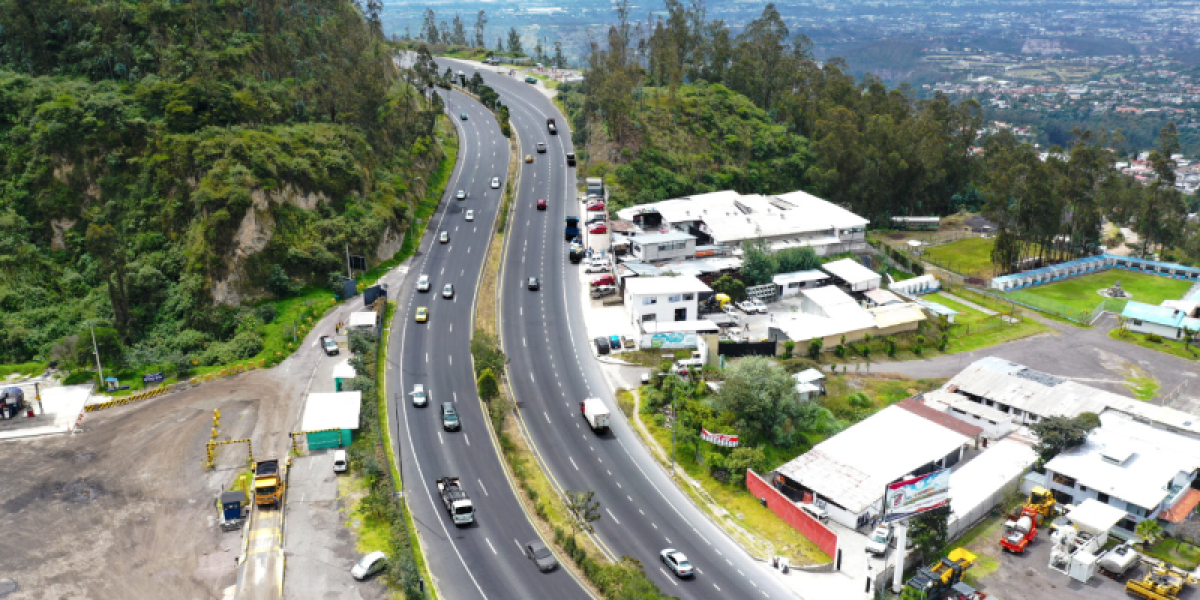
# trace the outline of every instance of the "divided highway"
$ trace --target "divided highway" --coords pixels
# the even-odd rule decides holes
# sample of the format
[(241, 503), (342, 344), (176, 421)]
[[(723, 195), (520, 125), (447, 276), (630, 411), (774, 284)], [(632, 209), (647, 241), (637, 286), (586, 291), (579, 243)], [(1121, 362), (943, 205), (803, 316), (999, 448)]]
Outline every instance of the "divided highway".
[[(500, 205), (509, 161), (509, 147), (490, 111), (461, 93), (439, 90), (459, 131), (459, 160), (401, 287), (390, 292), (398, 304), (389, 339), (387, 389), (394, 450), (401, 460), (406, 496), (432, 573), (442, 597), (456, 600), (550, 598), (568, 600), (591, 598), (581, 584), (562, 568), (543, 574), (523, 555), (522, 545), (539, 537), (521, 507), (500, 463), (499, 451), (488, 433), (483, 410), (475, 389), (469, 350), (472, 308), (483, 259)], [(436, 478), (456, 475), (475, 504), (476, 523), (459, 529), (452, 523), (437, 494)], [(460, 417), (461, 431), (442, 431), (441, 403), (453, 402)], [(427, 407), (413, 407), (410, 393), (415, 383), (424, 385), (430, 397)], [(429, 292), (417, 292), (416, 280), (424, 273), (431, 281)], [(415, 322), (417, 307), (428, 308), (428, 322)], [(442, 297), (445, 284), (454, 285), (453, 298)], [(493, 176), (500, 179), (499, 190), (490, 186)], [(438, 242), (441, 231), (449, 235), (447, 243)], [(466, 199), (455, 199), (457, 190), (466, 191)], [(473, 211), (474, 220), (467, 221), (467, 211)]]
[[(610, 556), (628, 555), (641, 561), (649, 575), (666, 594), (687, 598), (795, 598), (793, 594), (695, 507), (650, 455), (619, 411), (590, 348), (584, 325), (578, 267), (569, 263), (563, 237), (564, 217), (579, 214), (575, 170), (566, 165), (565, 154), (572, 151), (569, 124), (549, 99), (522, 80), (479, 67), (486, 82), (500, 93), (523, 146), (519, 152), (535, 156), (533, 164), (523, 164), (501, 290), (501, 325), (505, 351), (510, 358), (509, 377), (525, 423), (551, 475), (563, 489), (594, 490), (601, 505), (601, 518), (593, 525)], [(600, 397), (614, 410), (611, 432), (602, 436), (593, 433), (580, 415), (579, 402), (586, 397)], [(681, 580), (668, 572), (659, 561), (659, 550), (670, 547), (686, 553), (699, 572), (693, 579)], [(547, 117), (555, 117), (560, 134), (550, 136), (545, 125)], [(540, 291), (529, 291), (524, 284), (530, 276), (542, 281)], [(457, 61), (454, 65), (470, 74), (477, 65)], [(548, 211), (535, 210), (537, 198), (548, 199)], [(535, 153), (538, 141), (549, 146), (546, 154)]]

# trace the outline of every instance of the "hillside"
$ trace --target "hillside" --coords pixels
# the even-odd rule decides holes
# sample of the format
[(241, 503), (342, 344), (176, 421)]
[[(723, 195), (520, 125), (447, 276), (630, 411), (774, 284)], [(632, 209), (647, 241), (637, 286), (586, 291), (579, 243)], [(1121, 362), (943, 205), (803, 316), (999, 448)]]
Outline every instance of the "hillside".
[(217, 2), (90, 0), (0, 0), (0, 305), (0, 363), (55, 359), (74, 362), (70, 341), (85, 323), (112, 329), (129, 363), (215, 364), (250, 357), (262, 349), (262, 326), (274, 318), (274, 310), (245, 311), (245, 304), (292, 295), (307, 286), (327, 286), (331, 274), (344, 269), (346, 247), (375, 264), (391, 258), (400, 247), (422, 187), (442, 156), (434, 134), (439, 106), (429, 104), (401, 80), (380, 32), (377, 13), (364, 15), (349, 0), (225, 0)]
[(608, 174), (614, 200), (621, 207), (691, 194), (730, 189), (746, 193), (776, 193), (800, 189), (811, 160), (806, 139), (771, 121), (768, 114), (745, 97), (719, 84), (680, 85), (673, 99), (668, 88), (643, 88), (637, 92), (626, 114), (634, 137), (619, 146), (606, 134), (600, 120), (585, 121), (584, 103), (588, 101), (575, 84), (557, 88), (577, 135), (582, 135), (582, 154), (586, 157), (589, 175)]

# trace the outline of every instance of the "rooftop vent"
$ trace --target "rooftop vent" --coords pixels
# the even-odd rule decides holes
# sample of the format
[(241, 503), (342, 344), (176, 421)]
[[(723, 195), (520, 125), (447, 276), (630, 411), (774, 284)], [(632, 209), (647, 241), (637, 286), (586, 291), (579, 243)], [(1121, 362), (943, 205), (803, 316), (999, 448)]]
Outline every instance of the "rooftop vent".
[(1127, 447), (1115, 444), (1106, 444), (1104, 448), (1101, 452), (1101, 456), (1104, 461), (1116, 465), (1123, 465), (1131, 458), (1133, 453), (1131, 449)]

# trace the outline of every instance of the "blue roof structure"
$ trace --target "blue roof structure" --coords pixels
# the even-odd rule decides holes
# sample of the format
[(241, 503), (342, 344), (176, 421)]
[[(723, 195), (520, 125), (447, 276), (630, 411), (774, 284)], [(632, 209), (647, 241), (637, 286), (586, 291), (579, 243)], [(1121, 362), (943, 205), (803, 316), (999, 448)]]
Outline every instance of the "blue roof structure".
[(1134, 301), (1129, 301), (1122, 313), (1122, 317), (1174, 328), (1182, 327), (1186, 316), (1183, 312), (1172, 308), (1152, 305)]

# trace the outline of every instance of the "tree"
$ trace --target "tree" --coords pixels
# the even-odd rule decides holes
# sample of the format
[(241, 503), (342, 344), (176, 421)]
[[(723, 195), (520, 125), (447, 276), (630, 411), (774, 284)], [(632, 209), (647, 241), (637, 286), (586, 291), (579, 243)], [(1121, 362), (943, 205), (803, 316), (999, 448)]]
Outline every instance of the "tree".
[(485, 41), (485, 32), (488, 19), (484, 10), (480, 10), (477, 14), (476, 21), (474, 27), (474, 35), (475, 47), (479, 48), (483, 48), (486, 46)]
[(821, 353), (823, 348), (823, 338), (815, 337), (810, 340), (807, 352), (808, 357), (812, 360), (819, 362)]
[(438, 45), (441, 41), (441, 37), (438, 28), (435, 13), (432, 8), (427, 7), (423, 14), (423, 22), (421, 32), (422, 38), (428, 43), (432, 45)]
[(762, 238), (755, 240), (750, 240), (743, 243), (743, 261), (742, 276), (747, 286), (754, 286), (769, 283), (778, 271), (774, 256), (770, 251), (770, 245)]
[(110, 369), (124, 366), (126, 350), (118, 331), (110, 327), (97, 326), (93, 328), (84, 328), (77, 337), (78, 341), (75, 345), (75, 358), (76, 364), (89, 369), (94, 368), (96, 363), (92, 339), (93, 331), (95, 336), (95, 347), (99, 352), (101, 364)]
[(519, 33), (514, 27), (510, 27), (510, 30), (508, 34), (508, 44), (507, 48), (510, 53), (522, 53), (522, 48), (521, 37)]
[(734, 301), (739, 301), (745, 297), (745, 284), (739, 280), (726, 273), (717, 278), (712, 284), (712, 288), (715, 292), (724, 294)]
[(739, 486), (745, 486), (747, 468), (758, 473), (764, 473), (769, 467), (769, 462), (761, 447), (738, 446), (725, 460), (724, 464), (726, 469), (730, 472), (731, 482)]
[(938, 556), (947, 543), (948, 531), (948, 519), (951, 509), (947, 506), (939, 508), (924, 512), (909, 520), (907, 537), (912, 540), (916, 551), (927, 557), (934, 557)]
[(562, 68), (566, 66), (566, 61), (562, 51), (562, 41), (557, 39), (554, 43), (554, 50), (553, 65), (557, 68)]
[(500, 389), (496, 378), (491, 369), (484, 369), (479, 376), (477, 383), (478, 391), (480, 398), (486, 402), (488, 402), (500, 396)]
[(1156, 519), (1145, 519), (1136, 524), (1135, 533), (1144, 540), (1147, 545), (1151, 545), (1158, 541), (1163, 535), (1162, 527), (1159, 524)]
[(495, 336), (484, 331), (477, 329), (471, 340), (470, 348), (477, 373), (481, 376), (484, 370), (490, 370), (496, 378), (503, 376), (508, 359), (501, 349)]
[(1031, 431), (1037, 436), (1038, 440), (1034, 448), (1043, 464), (1056, 456), (1063, 451), (1083, 444), (1091, 431), (1100, 425), (1099, 417), (1094, 413), (1086, 412), (1073, 417), (1052, 416), (1044, 418), (1030, 426)]
[(579, 525), (591, 529), (591, 523), (600, 518), (599, 509), (600, 505), (599, 501), (593, 499), (595, 490), (579, 491), (565, 490), (568, 501), (568, 507), (576, 517), (572, 522), (573, 531), (577, 532)]
[(452, 21), (451, 44), (464, 46), (468, 45), (468, 42), (464, 22), (459, 13), (456, 13)]
[(798, 247), (786, 248), (775, 253), (775, 257), (777, 264), (777, 271), (780, 273), (787, 273), (799, 271), (818, 269), (822, 264), (820, 259), (812, 248), (807, 246), (803, 247)]
[(792, 446), (805, 433), (827, 430), (833, 422), (832, 416), (827, 410), (812, 403), (801, 402), (792, 377), (772, 359), (765, 357), (747, 357), (732, 362), (725, 370), (726, 380), (714, 399), (714, 407), (734, 418), (734, 426), (746, 435), (748, 441)]

